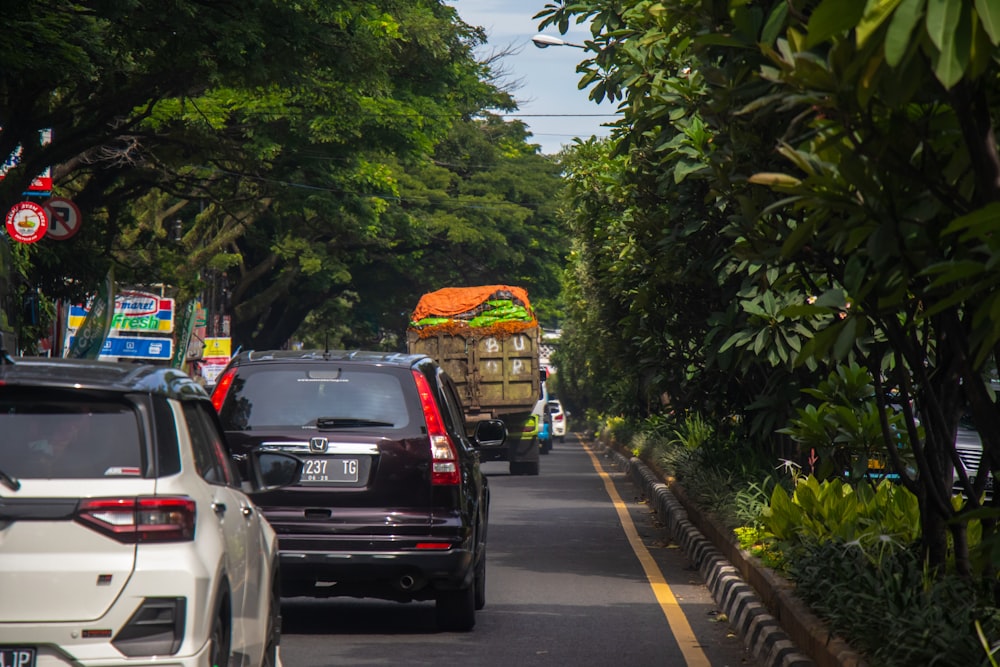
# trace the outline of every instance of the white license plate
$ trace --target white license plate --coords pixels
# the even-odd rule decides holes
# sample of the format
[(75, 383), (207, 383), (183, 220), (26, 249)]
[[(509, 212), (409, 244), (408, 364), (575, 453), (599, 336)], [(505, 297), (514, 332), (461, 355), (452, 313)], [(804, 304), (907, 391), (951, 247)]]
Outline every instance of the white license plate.
[(17, 648), (7, 647), (9, 648), (0, 647), (0, 667), (35, 667), (35, 649), (31, 648)]
[(300, 482), (304, 484), (330, 484), (353, 483), (359, 481), (359, 460), (355, 458), (323, 457), (303, 457), (304, 464)]

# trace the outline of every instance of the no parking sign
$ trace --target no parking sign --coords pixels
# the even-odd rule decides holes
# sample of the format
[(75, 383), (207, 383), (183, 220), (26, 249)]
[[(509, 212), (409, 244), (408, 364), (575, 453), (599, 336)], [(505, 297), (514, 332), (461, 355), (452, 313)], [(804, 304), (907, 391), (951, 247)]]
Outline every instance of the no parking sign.
[(50, 222), (47, 237), (58, 241), (67, 240), (75, 235), (80, 230), (81, 216), (79, 208), (71, 200), (58, 197), (52, 197), (43, 205)]

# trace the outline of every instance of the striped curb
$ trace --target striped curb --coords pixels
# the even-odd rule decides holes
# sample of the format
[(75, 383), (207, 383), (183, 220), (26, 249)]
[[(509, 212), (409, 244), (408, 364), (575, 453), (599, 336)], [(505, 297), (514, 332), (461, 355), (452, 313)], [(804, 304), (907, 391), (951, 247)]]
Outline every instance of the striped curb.
[(767, 609), (751, 586), (744, 581), (739, 573), (699, 530), (692, 523), (682, 505), (652, 471), (637, 458), (629, 459), (611, 448), (606, 448), (605, 454), (641, 488), (667, 531), (669, 537), (682, 548), (690, 561), (699, 570), (715, 600), (741, 638), (744, 646), (762, 667), (815, 667), (815, 662), (796, 647), (778, 621)]

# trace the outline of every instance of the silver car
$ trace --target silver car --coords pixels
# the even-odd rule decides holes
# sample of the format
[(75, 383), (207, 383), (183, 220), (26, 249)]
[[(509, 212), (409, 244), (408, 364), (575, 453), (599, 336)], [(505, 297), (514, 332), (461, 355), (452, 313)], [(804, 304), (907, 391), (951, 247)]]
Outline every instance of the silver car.
[(288, 454), (255, 454), (249, 458), (252, 481), (244, 482), (233, 464), (209, 396), (182, 372), (150, 366), (102, 362), (16, 359), (0, 365), (0, 648), (0, 665), (11, 667), (162, 665), (198, 667), (235, 664), (266, 667), (279, 664), (280, 602), (277, 537), (245, 492), (273, 488), (298, 481), (302, 463)]

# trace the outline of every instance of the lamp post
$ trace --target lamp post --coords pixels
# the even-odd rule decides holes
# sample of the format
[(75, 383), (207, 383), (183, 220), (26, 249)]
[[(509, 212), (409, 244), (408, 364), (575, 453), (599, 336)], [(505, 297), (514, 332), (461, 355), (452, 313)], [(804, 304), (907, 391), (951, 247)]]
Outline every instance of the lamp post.
[(582, 49), (586, 49), (585, 46), (578, 44), (569, 42), (553, 36), (543, 34), (539, 34), (531, 38), (537, 48), (547, 48), (550, 46), (568, 46)]

